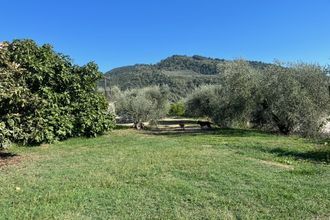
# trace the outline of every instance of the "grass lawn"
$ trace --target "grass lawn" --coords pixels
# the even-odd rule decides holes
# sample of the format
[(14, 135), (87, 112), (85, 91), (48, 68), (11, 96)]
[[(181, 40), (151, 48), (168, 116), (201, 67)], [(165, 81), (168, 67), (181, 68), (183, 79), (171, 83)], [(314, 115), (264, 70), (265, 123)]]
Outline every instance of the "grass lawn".
[(246, 130), (217, 130), (206, 132), (173, 132), (145, 133), (132, 130), (116, 130), (107, 135), (93, 139), (77, 138), (55, 144), (32, 148), (14, 147), (9, 151), (16, 155), (8, 160), (9, 165), (0, 167), (0, 219), (143, 219), (147, 218), (174, 219), (247, 219), (259, 218), (266, 219), (272, 218), (277, 219), (330, 219), (330, 174), (329, 155), (318, 150), (325, 143), (316, 143), (296, 137), (287, 137)]

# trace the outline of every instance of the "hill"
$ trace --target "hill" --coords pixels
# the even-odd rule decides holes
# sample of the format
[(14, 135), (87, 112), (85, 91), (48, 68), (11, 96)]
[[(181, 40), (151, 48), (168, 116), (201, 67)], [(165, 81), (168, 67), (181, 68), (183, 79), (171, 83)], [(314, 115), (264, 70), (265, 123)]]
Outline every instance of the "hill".
[[(207, 84), (218, 84), (220, 81), (220, 76), (222, 72), (222, 68), (224, 63), (233, 62), (227, 60), (210, 58), (194, 55), (196, 56), (188, 56), (174, 55), (163, 60), (156, 64), (151, 65), (141, 64), (130, 66), (126, 66), (114, 69), (105, 73), (105, 74), (110, 80), (110, 86), (117, 86), (123, 90), (135, 88), (140, 88), (155, 85), (166, 85), (170, 87), (172, 101), (176, 101), (192, 92), (196, 87)], [(254, 61), (248, 61), (250, 65), (256, 68), (263, 68), (270, 64)]]

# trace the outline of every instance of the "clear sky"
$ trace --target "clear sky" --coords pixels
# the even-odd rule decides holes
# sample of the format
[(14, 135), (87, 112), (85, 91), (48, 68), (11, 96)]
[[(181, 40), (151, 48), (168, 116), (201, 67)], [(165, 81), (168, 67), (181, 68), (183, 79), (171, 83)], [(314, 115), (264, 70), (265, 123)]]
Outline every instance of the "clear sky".
[(55, 50), (68, 55), (78, 64), (84, 64), (89, 61), (95, 61), (100, 67), (100, 71), (106, 71), (112, 68), (137, 63), (154, 63), (173, 54), (192, 55), (196, 54), (205, 56), (230, 59), (241, 58), (271, 62), (275, 59), (286, 61), (296, 61), (317, 62), (323, 65), (330, 64), (330, 0), (158, 0), (89, 0), (0, 0), (0, 41), (9, 41), (19, 38), (32, 38), (40, 44), (47, 43), (54, 45)]

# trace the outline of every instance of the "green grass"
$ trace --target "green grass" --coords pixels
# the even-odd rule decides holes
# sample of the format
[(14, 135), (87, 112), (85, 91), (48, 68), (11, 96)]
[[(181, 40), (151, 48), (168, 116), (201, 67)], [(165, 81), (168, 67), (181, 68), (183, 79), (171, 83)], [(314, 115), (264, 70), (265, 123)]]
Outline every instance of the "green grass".
[(328, 151), (320, 151), (322, 144), (295, 137), (278, 136), (259, 132), (242, 130), (217, 130), (209, 132), (201, 132), (185, 133), (181, 132), (145, 133), (129, 130), (115, 130), (111, 134), (93, 139), (78, 138), (55, 144), (31, 148), (15, 147), (10, 150), (21, 157), (21, 163), (0, 168), (0, 219), (144, 219), (148, 218), (173, 219), (289, 219), (309, 219), (313, 218), (326, 219), (330, 218), (330, 172)]

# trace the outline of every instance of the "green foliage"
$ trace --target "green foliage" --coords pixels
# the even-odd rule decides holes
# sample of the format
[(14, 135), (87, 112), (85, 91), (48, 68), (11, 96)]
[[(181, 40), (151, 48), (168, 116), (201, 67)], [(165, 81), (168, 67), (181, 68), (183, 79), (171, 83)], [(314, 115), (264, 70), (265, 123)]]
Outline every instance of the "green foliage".
[[(227, 61), (216, 59), (206, 58), (198, 56), (189, 57), (185, 56), (172, 56), (154, 65), (137, 65), (118, 68), (112, 70), (106, 73), (110, 80), (111, 86), (117, 86), (122, 90), (147, 87), (150, 86), (168, 86), (170, 90), (169, 98), (171, 102), (176, 102), (184, 98), (193, 91), (197, 87), (208, 84), (219, 84), (220, 80), (219, 74), (222, 70), (217, 67), (221, 64)], [(102, 81), (99, 82), (99, 87), (102, 87)]]
[(208, 85), (197, 89), (192, 94), (188, 96), (186, 102), (188, 114), (192, 116), (203, 116), (210, 117), (214, 122), (223, 127), (228, 127), (238, 125), (244, 125), (249, 120), (251, 111), (254, 105), (253, 92), (256, 88), (257, 75), (257, 71), (247, 63), (241, 60), (224, 64), (221, 66), (223, 73), (221, 76), (221, 83), (218, 85)]
[(195, 56), (191, 57), (174, 55), (175, 56), (173, 56), (161, 61), (158, 65), (161, 68), (163, 68), (167, 70), (191, 70), (198, 73), (205, 75), (214, 75), (218, 74), (218, 72), (217, 65), (219, 61), (222, 62), (225, 60), (222, 60), (207, 58), (199, 56)]
[(184, 116), (185, 114), (185, 103), (182, 101), (180, 101), (176, 103), (172, 103), (170, 106), (169, 115), (172, 116)]
[(212, 117), (214, 115), (217, 108), (219, 98), (220, 90), (221, 90), (219, 85), (206, 85), (196, 89), (193, 93), (188, 96), (185, 103), (186, 114), (187, 116), (196, 117)]
[(195, 116), (205, 116), (209, 117), (220, 126), (237, 126), (244, 127), (251, 121), (253, 126), (270, 130), (277, 130), (284, 134), (288, 134), (293, 132), (297, 132), (305, 136), (314, 136), (318, 134), (325, 120), (330, 114), (329, 78), (326, 74), (325, 70), (319, 66), (305, 64), (282, 66), (284, 65), (270, 65), (261, 70), (253, 68), (249, 63), (242, 61), (236, 61), (222, 66), (223, 72), (221, 76), (221, 84), (217, 86), (210, 86), (199, 88), (187, 98), (186, 105), (188, 114)]
[(222, 66), (223, 72), (221, 76), (221, 90), (218, 91), (218, 95), (219, 99), (216, 110), (213, 115), (214, 121), (219, 124), (226, 127), (236, 125), (244, 126), (251, 116), (251, 112), (254, 107), (255, 103), (255, 95), (258, 85), (260, 72), (256, 69), (251, 66), (248, 62), (242, 60), (238, 60), (231, 63), (227, 63)]
[(95, 88), (95, 83), (101, 76), (96, 64), (90, 63), (81, 67), (72, 64), (71, 60), (67, 57), (61, 54), (55, 53), (50, 45), (39, 46), (31, 40), (16, 40), (11, 43), (5, 43), (0, 52), (0, 119), (2, 126), (0, 134), (11, 141), (26, 144), (38, 144), (46, 142), (52, 142), (56, 140), (62, 140), (74, 136), (94, 136), (110, 129), (113, 125), (113, 116), (107, 113), (107, 104), (105, 99), (96, 93)]
[(279, 65), (275, 65), (269, 68), (263, 73), (261, 82), (259, 86), (259, 97), (255, 100), (259, 100), (257, 104), (257, 110), (254, 114), (256, 118), (255, 122), (264, 127), (275, 127), (282, 133), (287, 134), (296, 131), (307, 136), (315, 136), (321, 128), (321, 126), (330, 113), (330, 98), (328, 92), (328, 81), (324, 71), (320, 66), (303, 64), (291, 65), (285, 68)]
[(147, 121), (155, 121), (160, 118), (165, 116), (168, 111), (168, 88), (153, 86), (155, 87), (148, 87), (141, 89), (134, 89), (125, 91), (122, 95), (116, 97), (122, 97), (118, 100), (115, 100), (116, 109), (116, 113), (121, 117), (136, 124), (141, 123)]
[(5, 123), (1, 122), (0, 123), (0, 150), (6, 149), (10, 144), (10, 139), (9, 141), (8, 137), (10, 134), (10, 130), (7, 129)]
[[(199, 56), (183, 56), (175, 55), (161, 61), (154, 65), (136, 65), (123, 67), (114, 69), (106, 73), (107, 77), (109, 77), (111, 87), (116, 86), (123, 90), (138, 88), (142, 88), (150, 86), (168, 86), (170, 91), (169, 98), (171, 102), (177, 102), (193, 92), (198, 87), (205, 85), (216, 85), (221, 83), (221, 76), (224, 72), (224, 67), (233, 62), (234, 61), (227, 61), (223, 59), (215, 59)], [(246, 63), (252, 68), (259, 70), (263, 70), (272, 64), (253, 61), (247, 61)], [(104, 84), (101, 79), (98, 86), (102, 88)]]
[[(192, 92), (197, 86), (205, 84), (212, 84), (219, 81), (219, 75), (185, 75), (181, 72), (187, 73), (184, 71), (166, 71), (150, 66), (145, 67), (127, 68), (116, 69), (112, 71), (109, 75), (107, 75), (110, 79), (110, 86), (112, 87), (116, 86), (123, 90), (148, 87), (151, 86), (168, 86), (170, 91), (169, 98), (172, 102), (177, 102), (188, 94)], [(101, 89), (103, 85), (102, 79), (98, 85)]]

